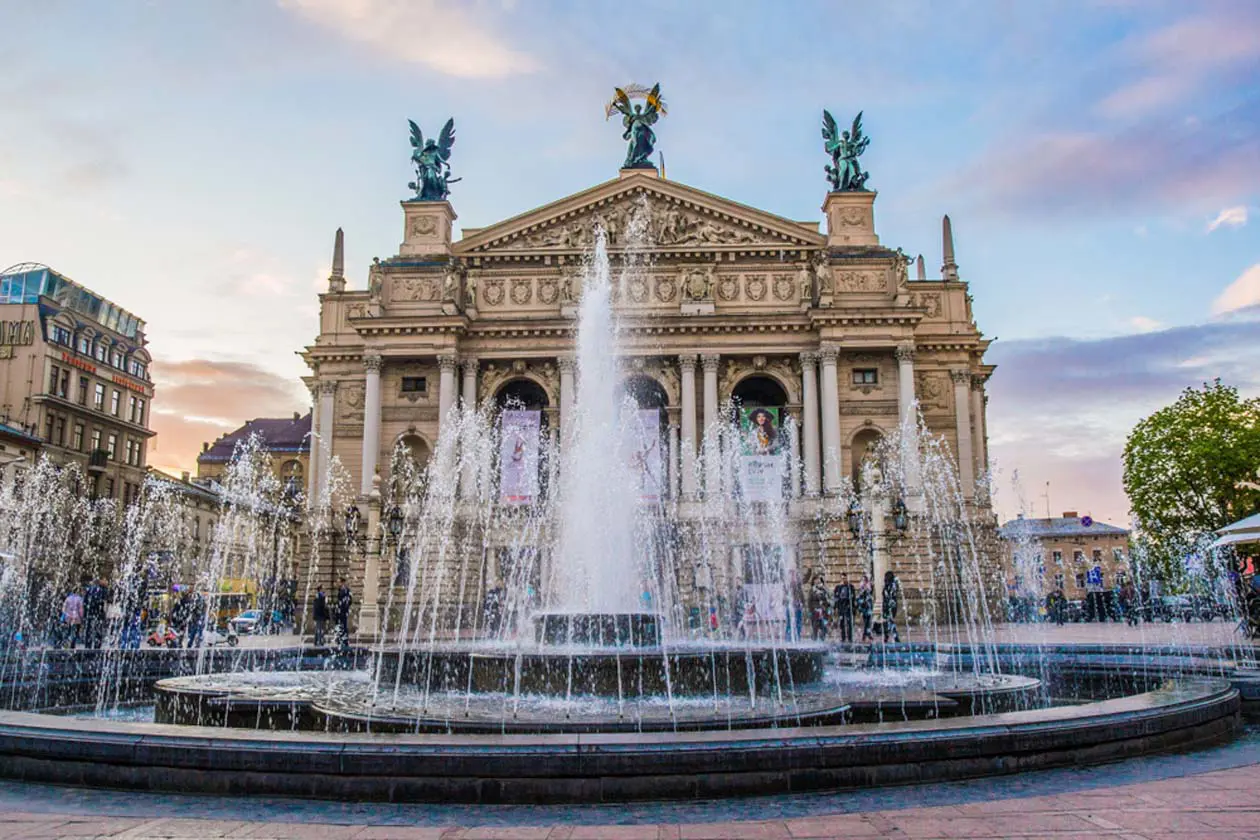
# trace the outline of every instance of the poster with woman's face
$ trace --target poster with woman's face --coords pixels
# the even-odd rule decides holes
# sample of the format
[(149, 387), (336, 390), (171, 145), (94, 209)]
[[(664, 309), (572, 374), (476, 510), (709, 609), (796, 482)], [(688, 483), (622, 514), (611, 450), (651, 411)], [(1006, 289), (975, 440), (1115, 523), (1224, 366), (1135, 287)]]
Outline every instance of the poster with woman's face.
[(743, 451), (745, 455), (767, 455), (779, 453), (783, 447), (782, 431), (780, 427), (779, 407), (752, 407), (740, 409), (740, 423), (743, 441)]

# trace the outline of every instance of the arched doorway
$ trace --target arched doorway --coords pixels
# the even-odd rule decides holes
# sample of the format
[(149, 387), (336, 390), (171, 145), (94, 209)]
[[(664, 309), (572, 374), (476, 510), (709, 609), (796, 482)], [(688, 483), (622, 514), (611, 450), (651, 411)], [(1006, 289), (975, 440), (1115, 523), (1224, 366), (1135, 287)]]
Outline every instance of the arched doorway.
[(655, 378), (642, 374), (636, 374), (627, 378), (623, 384), (622, 389), (623, 394), (634, 401), (640, 409), (665, 409), (668, 404), (668, 397), (664, 388)]
[(394, 500), (400, 500), (419, 493), (421, 489), (421, 482), (431, 456), (431, 449), (428, 443), (416, 433), (407, 432), (397, 440), (391, 458), (391, 488)]
[(644, 374), (634, 374), (622, 382), (623, 414), (622, 420), (625, 430), (624, 444), (631, 478), (637, 487), (640, 501), (645, 502), (659, 501), (667, 496), (669, 491), (668, 439), (667, 392), (657, 380)]
[(545, 389), (535, 381), (518, 377), (505, 383), (496, 390), (493, 400), (498, 417), (496, 423), (500, 436), (494, 464), (495, 473), (498, 477), (500, 502), (509, 505), (528, 505), (546, 497), (548, 489), (550, 438), (549, 398)]
[(755, 375), (741, 380), (731, 392), (731, 422), (745, 435), (750, 437), (759, 454), (770, 454), (783, 451), (787, 447), (788, 437), (784, 423), (786, 419), (784, 408), (788, 401), (786, 391), (779, 382), (769, 376)]

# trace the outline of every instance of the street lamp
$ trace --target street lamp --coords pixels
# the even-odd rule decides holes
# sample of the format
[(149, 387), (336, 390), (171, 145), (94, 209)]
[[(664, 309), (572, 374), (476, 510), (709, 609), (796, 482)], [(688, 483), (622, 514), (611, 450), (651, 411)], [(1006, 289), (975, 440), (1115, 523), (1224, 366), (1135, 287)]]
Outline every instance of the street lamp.
[(906, 505), (902, 499), (898, 497), (893, 506), (892, 514), (894, 527), (903, 536), (908, 527), (908, 518)]
[(399, 507), (395, 504), (388, 515), (388, 531), (392, 540), (396, 542), (402, 533), (404, 524), (404, 517)]
[(351, 504), (345, 511), (344, 518), (344, 522), (345, 538), (348, 546), (357, 540), (361, 521), (361, 515), (356, 505)]
[(862, 534), (863, 514), (861, 505), (858, 499), (854, 498), (851, 503), (847, 515), (847, 520), (849, 531), (855, 540), (859, 539)]

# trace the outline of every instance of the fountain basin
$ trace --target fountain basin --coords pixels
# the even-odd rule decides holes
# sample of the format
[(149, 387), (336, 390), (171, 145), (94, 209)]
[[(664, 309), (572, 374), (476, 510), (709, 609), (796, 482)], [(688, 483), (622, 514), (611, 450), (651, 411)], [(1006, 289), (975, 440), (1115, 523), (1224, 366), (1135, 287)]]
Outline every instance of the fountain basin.
[(568, 645), (598, 647), (658, 647), (662, 645), (661, 617), (654, 613), (646, 612), (613, 613), (539, 612), (532, 616), (535, 626), (536, 643), (540, 645)]

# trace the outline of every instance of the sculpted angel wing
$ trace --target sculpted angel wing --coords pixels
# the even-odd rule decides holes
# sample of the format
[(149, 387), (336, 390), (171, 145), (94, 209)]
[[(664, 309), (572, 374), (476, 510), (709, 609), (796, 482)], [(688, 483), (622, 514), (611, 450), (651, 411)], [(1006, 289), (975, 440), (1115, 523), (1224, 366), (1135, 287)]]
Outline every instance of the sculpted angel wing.
[(823, 113), (822, 136), (828, 145), (836, 140), (838, 136), (838, 127), (834, 117), (830, 114), (828, 110), (824, 109)]
[(423, 148), (424, 140), (421, 130), (413, 120), (408, 120), (411, 134), (411, 144), (414, 148), (419, 149)]
[(614, 89), (614, 98), (612, 104), (613, 109), (627, 116), (632, 114), (632, 110), (629, 98), (625, 91), (619, 87)]
[(439, 136), (438, 144), (438, 148), (440, 156), (443, 161), (449, 160), (455, 138), (454, 121), (452, 116), (447, 122), (442, 129)]
[(850, 140), (855, 143), (856, 143), (862, 139), (862, 130), (861, 121), (863, 112), (859, 111), (853, 122), (850, 134)]

